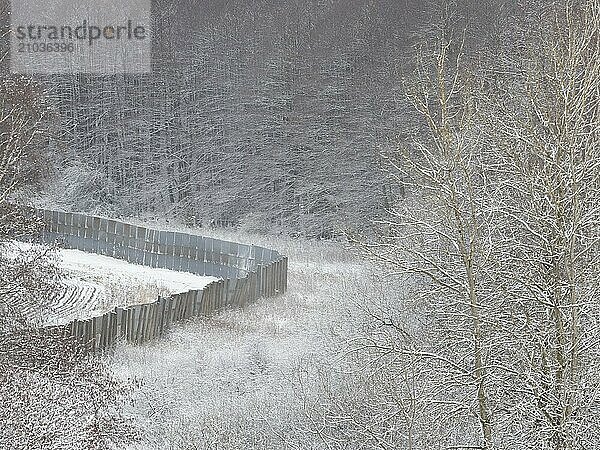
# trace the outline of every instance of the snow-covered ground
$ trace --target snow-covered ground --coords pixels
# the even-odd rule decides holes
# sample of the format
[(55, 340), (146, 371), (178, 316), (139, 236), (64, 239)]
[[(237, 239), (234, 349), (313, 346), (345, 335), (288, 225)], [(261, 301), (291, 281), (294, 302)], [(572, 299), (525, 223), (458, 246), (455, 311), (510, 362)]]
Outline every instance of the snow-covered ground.
[[(305, 426), (302, 393), (303, 386), (314, 383), (313, 373), (304, 372), (308, 362), (325, 360), (324, 364), (334, 364), (328, 349), (332, 334), (338, 333), (342, 327), (355, 327), (346, 317), (353, 302), (362, 299), (372, 287), (369, 266), (334, 244), (317, 242), (294, 241), (280, 238), (265, 237), (256, 244), (275, 249), (289, 256), (289, 289), (286, 294), (272, 298), (261, 299), (241, 310), (224, 310), (210, 317), (196, 319), (174, 329), (164, 338), (142, 346), (123, 344), (108, 358), (114, 373), (121, 379), (136, 380), (140, 386), (135, 393), (135, 404), (127, 411), (141, 429), (142, 441), (128, 450), (189, 449), (297, 449), (301, 440), (304, 448), (321, 448), (296, 432)], [(244, 242), (256, 241), (253, 236), (233, 235), (222, 232), (217, 237)]]
[(172, 294), (184, 292), (195, 289), (202, 289), (209, 283), (218, 278), (201, 276), (189, 273), (163, 269), (157, 269), (140, 265), (132, 264), (122, 260), (96, 254), (88, 253), (79, 250), (61, 249), (59, 253), (60, 261), (60, 267), (70, 273), (82, 278), (93, 277), (99, 273), (104, 277), (108, 276), (111, 281), (121, 281), (136, 282), (143, 285), (149, 283), (155, 284), (160, 289)]
[[(218, 278), (162, 269), (157, 269), (135, 264), (109, 257), (76, 250), (61, 249), (57, 251), (56, 262), (62, 273), (57, 290), (52, 296), (52, 300), (43, 313), (44, 322), (50, 324), (66, 323), (74, 319), (87, 318), (102, 314), (116, 307), (153, 302), (160, 296), (201, 289)], [(32, 244), (15, 243), (11, 251), (15, 256), (32, 249)], [(34, 313), (32, 305), (23, 305), (23, 310), (30, 314)]]

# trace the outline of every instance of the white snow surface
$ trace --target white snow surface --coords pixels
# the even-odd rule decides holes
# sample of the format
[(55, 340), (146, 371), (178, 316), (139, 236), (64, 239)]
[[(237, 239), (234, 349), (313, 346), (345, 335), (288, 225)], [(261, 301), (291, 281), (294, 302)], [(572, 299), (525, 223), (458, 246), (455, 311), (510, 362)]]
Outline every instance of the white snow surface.
[[(62, 270), (57, 291), (52, 293), (50, 304), (41, 306), (35, 305), (22, 305), (24, 312), (29, 315), (41, 315), (42, 321), (47, 324), (58, 324), (67, 323), (75, 319), (84, 319), (100, 315), (115, 308), (154, 302), (160, 296), (165, 297), (174, 294), (203, 289), (218, 278), (210, 276), (201, 276), (190, 273), (148, 267), (101, 255), (68, 249), (59, 249), (56, 253), (56, 264)], [(14, 243), (11, 253), (16, 257), (19, 253), (29, 251), (40, 246), (23, 243)]]
[(83, 252), (78, 250), (62, 249), (59, 253), (59, 266), (66, 271), (85, 277), (99, 272), (113, 281), (118, 280), (130, 282), (137, 282), (141, 285), (149, 283), (155, 284), (171, 294), (186, 292), (192, 290), (201, 290), (209, 283), (218, 279), (214, 277), (200, 276), (191, 273), (160, 269), (129, 263), (125, 261), (101, 255)]

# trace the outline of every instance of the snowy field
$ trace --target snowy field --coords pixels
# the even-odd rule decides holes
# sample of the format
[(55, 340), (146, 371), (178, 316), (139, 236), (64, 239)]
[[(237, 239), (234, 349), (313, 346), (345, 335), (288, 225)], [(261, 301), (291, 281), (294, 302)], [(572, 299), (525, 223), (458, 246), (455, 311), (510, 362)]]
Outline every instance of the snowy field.
[[(67, 323), (74, 319), (81, 319), (100, 315), (116, 307), (154, 302), (159, 296), (166, 296), (191, 290), (199, 290), (219, 278), (195, 275), (190, 273), (159, 269), (133, 264), (109, 257), (76, 250), (62, 249), (57, 251), (56, 262), (61, 271), (57, 289), (52, 297), (52, 301), (42, 313), (44, 323), (55, 324)], [(33, 250), (32, 244), (16, 243), (12, 248), (14, 255)], [(26, 314), (33, 315), (38, 308), (32, 305), (23, 305), (23, 309)]]
[[(121, 379), (137, 380), (140, 387), (135, 393), (136, 401), (129, 411), (136, 425), (142, 429), (143, 440), (129, 450), (160, 450), (164, 449), (207, 450), (226, 448), (267, 450), (300, 448), (295, 443), (303, 442), (306, 448), (318, 448), (296, 434), (295, 428), (303, 423), (305, 414), (301, 392), (308, 379), (313, 380), (313, 376), (304, 372), (304, 363), (315, 359), (333, 361), (327, 351), (329, 342), (341, 327), (354, 327), (346, 318), (349, 310), (372, 289), (369, 265), (352, 257), (337, 244), (265, 238), (256, 243), (279, 251), (289, 256), (289, 289), (286, 294), (273, 298), (261, 299), (241, 310), (226, 310), (206, 318), (198, 318), (181, 326), (175, 327), (162, 339), (140, 346), (121, 344), (110, 358), (111, 367)], [(224, 232), (214, 237), (244, 241), (243, 235), (231, 236)]]

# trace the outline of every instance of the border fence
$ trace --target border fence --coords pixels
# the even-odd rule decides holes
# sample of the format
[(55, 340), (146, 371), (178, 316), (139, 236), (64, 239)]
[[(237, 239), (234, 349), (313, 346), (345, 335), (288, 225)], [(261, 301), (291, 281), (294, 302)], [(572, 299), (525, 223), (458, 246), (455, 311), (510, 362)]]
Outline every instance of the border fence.
[(157, 230), (109, 219), (73, 213), (36, 209), (35, 213), (44, 223), (42, 241), (49, 243), (58, 242), (61, 247), (95, 253), (150, 267), (189, 272), (198, 275), (219, 277), (218, 281), (212, 282), (203, 289), (162, 297), (151, 303), (116, 308), (100, 316), (84, 320), (75, 320), (64, 326), (65, 331), (87, 346), (92, 351), (110, 348), (117, 340), (124, 339), (129, 342), (139, 344), (158, 338), (174, 324), (193, 317), (205, 315), (226, 307), (242, 307), (258, 298), (275, 296), (286, 292), (288, 259), (274, 250), (252, 245), (241, 244), (187, 233)]

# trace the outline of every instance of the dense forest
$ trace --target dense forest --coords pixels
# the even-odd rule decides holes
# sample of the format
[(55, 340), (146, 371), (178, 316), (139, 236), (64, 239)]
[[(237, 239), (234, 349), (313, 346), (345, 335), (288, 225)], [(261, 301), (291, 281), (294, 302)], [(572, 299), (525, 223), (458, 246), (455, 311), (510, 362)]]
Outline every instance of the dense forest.
[(379, 217), (397, 194), (382, 172), (381, 154), (419, 130), (401, 89), (403, 82), (413, 72), (415, 49), (428, 43), (440, 33), (465, 33), (465, 51), (480, 58), (494, 58), (493, 54), (481, 56), (480, 49), (506, 45), (506, 34), (519, 32), (513, 24), (526, 10), (506, 2), (458, 2), (454, 4), (414, 1), (338, 1), (250, 2), (240, 0), (215, 2), (156, 1), (153, 5), (154, 37), (152, 74), (96, 77), (85, 75), (38, 77), (49, 107), (44, 120), (45, 134), (40, 143), (48, 148), (53, 180), (48, 190), (61, 207), (128, 216), (172, 216), (199, 227), (213, 224), (309, 236), (332, 237), (352, 228), (362, 229), (369, 220)]

